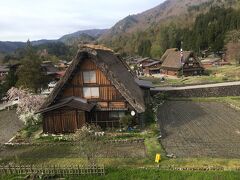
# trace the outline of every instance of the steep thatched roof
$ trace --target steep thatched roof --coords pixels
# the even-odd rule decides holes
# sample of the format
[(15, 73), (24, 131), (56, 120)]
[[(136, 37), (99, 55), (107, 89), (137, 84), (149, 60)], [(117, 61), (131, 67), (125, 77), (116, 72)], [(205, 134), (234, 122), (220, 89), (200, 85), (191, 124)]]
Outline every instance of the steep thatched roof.
[[(182, 68), (181, 56), (181, 52), (179, 51), (173, 50), (169, 50), (166, 57), (165, 57), (163, 62), (162, 64), (162, 68), (169, 68), (178, 69)], [(183, 51), (183, 63), (187, 61), (192, 54), (193, 56), (193, 52), (191, 51)]]
[(160, 61), (163, 62), (164, 62), (164, 61), (171, 52), (178, 51), (178, 49), (176, 48), (170, 48), (172, 49), (167, 49), (163, 55), (162, 56)]
[(56, 99), (61, 91), (65, 88), (67, 82), (73, 77), (72, 75), (76, 72), (78, 68), (77, 68), (80, 62), (86, 59), (91, 59), (97, 66), (106, 76), (121, 94), (135, 110), (139, 113), (145, 112), (144, 100), (142, 92), (140, 88), (135, 81), (131, 73), (130, 73), (122, 62), (112, 51), (98, 47), (96, 48), (91, 48), (87, 47), (82, 47), (78, 52), (72, 63), (67, 70), (65, 74), (62, 78), (57, 84), (52, 92), (46, 100), (44, 104), (42, 105), (41, 110), (48, 107), (55, 103)]
[(87, 44), (83, 44), (85, 45), (79, 45), (80, 50), (81, 49), (84, 48), (88, 48), (98, 50), (104, 50), (113, 52), (113, 50), (102, 45)]

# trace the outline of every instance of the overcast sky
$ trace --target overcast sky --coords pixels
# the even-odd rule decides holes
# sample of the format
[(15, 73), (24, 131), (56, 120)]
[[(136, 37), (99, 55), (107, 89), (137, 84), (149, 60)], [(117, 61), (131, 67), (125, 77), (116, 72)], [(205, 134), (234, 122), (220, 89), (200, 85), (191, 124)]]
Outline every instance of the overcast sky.
[(156, 6), (165, 0), (0, 0), (0, 41), (25, 41), (29, 38), (30, 40), (47, 39), (56, 39), (66, 34), (81, 30), (96, 28), (109, 28), (115, 24), (119, 20), (131, 14), (136, 14)]

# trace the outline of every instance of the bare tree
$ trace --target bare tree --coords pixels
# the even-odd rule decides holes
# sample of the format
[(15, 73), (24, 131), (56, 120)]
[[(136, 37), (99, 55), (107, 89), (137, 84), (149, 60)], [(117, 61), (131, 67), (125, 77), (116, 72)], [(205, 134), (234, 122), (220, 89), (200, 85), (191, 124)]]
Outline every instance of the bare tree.
[(97, 159), (99, 155), (99, 153), (103, 145), (103, 141), (102, 141), (100, 136), (98, 136), (96, 132), (100, 132), (101, 130), (100, 128), (94, 125), (85, 125), (73, 135), (74, 140), (78, 142), (79, 143), (80, 153), (81, 155), (85, 156), (90, 164), (97, 164)]
[(236, 65), (239, 66), (240, 64), (240, 52), (238, 52), (235, 57)]

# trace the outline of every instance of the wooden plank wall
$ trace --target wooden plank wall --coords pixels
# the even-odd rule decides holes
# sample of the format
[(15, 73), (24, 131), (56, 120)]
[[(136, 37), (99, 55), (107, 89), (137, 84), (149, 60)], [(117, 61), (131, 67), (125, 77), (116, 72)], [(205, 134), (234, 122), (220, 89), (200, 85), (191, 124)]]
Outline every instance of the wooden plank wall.
[[(86, 60), (80, 65), (79, 70), (74, 76), (66, 88), (64, 89), (63, 93), (63, 97), (75, 96), (77, 97), (84, 98), (83, 95), (83, 87), (99, 87), (99, 92), (100, 98), (96, 99), (90, 101), (101, 102), (125, 102), (124, 98), (122, 96), (119, 92), (111, 83), (107, 78), (95, 64), (90, 60)], [(84, 84), (83, 79), (83, 72), (85, 71), (89, 71), (91, 70), (96, 71), (96, 84)], [(118, 108), (120, 107), (115, 107)]]
[(62, 109), (61, 110), (57, 110), (49, 112), (44, 114), (43, 127), (43, 132), (48, 133), (69, 133), (73, 132), (78, 128), (76, 112), (75, 110), (65, 109), (67, 110)]

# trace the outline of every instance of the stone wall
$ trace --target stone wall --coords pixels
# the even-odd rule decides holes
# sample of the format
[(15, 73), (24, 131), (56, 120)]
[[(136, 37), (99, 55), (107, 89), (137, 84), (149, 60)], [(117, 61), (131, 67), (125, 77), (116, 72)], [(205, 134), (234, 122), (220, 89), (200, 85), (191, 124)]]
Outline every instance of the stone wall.
[(240, 85), (234, 85), (230, 86), (212, 87), (207, 88), (189, 89), (179, 90), (161, 91), (152, 91), (152, 95), (162, 92), (166, 93), (168, 96), (173, 97), (215, 97), (232, 96), (240, 96)]

